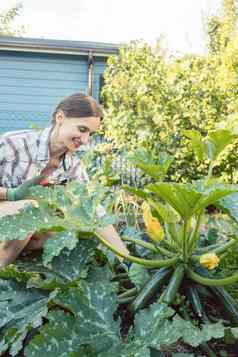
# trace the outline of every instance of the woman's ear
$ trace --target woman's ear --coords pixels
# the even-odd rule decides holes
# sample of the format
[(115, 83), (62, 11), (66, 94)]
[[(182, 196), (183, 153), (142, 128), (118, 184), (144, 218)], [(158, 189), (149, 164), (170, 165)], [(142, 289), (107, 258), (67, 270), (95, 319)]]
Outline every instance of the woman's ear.
[(55, 120), (56, 124), (58, 124), (60, 127), (64, 118), (64, 114), (63, 111), (59, 110), (59, 112), (58, 110), (55, 116)]

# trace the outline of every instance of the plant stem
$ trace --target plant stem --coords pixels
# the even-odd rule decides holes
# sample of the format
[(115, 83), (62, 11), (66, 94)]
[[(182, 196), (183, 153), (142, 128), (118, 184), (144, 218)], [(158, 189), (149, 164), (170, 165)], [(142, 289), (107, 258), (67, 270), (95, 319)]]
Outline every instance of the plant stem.
[(189, 268), (187, 268), (187, 276), (197, 283), (207, 286), (223, 286), (233, 284), (237, 282), (238, 280), (238, 273), (236, 273), (230, 276), (225, 278), (215, 279), (202, 277), (202, 276), (196, 273), (192, 270)]
[(127, 290), (124, 292), (118, 295), (118, 297), (119, 299), (124, 298), (131, 296), (134, 296), (137, 292), (137, 288), (135, 287), (133, 288), (132, 288), (128, 290)]
[(95, 232), (94, 231), (95, 236), (106, 246), (113, 252), (117, 255), (131, 262), (139, 264), (148, 267), (146, 268), (167, 267), (173, 265), (178, 261), (178, 257), (175, 256), (175, 257), (167, 259), (163, 259), (159, 260), (155, 259), (155, 260), (144, 259), (129, 255), (127, 255), (119, 251), (101, 236)]
[(196, 222), (195, 228), (193, 232), (189, 241), (188, 248), (189, 255), (190, 254), (192, 254), (196, 247), (196, 245), (199, 235), (199, 229), (201, 224), (201, 220), (203, 213), (203, 209), (199, 214), (197, 219)]
[(121, 280), (129, 280), (129, 278), (128, 273), (118, 273), (120, 274), (116, 274), (112, 279), (114, 281), (123, 279)]
[(124, 237), (121, 238), (124, 240), (130, 242), (132, 242), (140, 246), (144, 246), (143, 247), (156, 253), (160, 252), (163, 256), (170, 257), (174, 257), (174, 253), (170, 252), (166, 249), (162, 247), (158, 246), (155, 244), (150, 243), (137, 239), (130, 238)]
[(156, 253), (157, 251), (157, 250), (153, 244), (137, 239), (127, 237), (123, 236), (125, 237), (122, 237), (122, 240), (134, 243), (147, 249), (152, 251)]
[(173, 253), (177, 253), (177, 248), (170, 243), (165, 239), (164, 238), (161, 242), (162, 246), (163, 244), (165, 248), (166, 249), (170, 252)]
[(129, 303), (130, 302), (134, 300), (135, 298), (135, 296), (131, 296), (129, 297), (118, 299), (118, 303), (121, 304)]
[(212, 177), (213, 173), (212, 171), (213, 169), (213, 162), (210, 162), (209, 166), (208, 173), (207, 177), (208, 179)]
[[(237, 243), (237, 241), (232, 239), (228, 242), (224, 244), (219, 246), (212, 250), (210, 249), (206, 251), (201, 252), (201, 254), (192, 255), (191, 258), (194, 261), (199, 261), (201, 256), (201, 255), (205, 254), (209, 252), (210, 253), (221, 254), (223, 253), (231, 247), (236, 243)], [(206, 247), (209, 248), (209, 247), (210, 246)]]
[(186, 219), (183, 224), (183, 260), (186, 264), (187, 260), (187, 234), (186, 236), (187, 230), (187, 226), (188, 222)]

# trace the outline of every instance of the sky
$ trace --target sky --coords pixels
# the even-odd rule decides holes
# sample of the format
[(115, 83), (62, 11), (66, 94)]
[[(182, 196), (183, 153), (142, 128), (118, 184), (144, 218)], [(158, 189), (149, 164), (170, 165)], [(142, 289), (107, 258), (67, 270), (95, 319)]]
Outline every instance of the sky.
[[(206, 42), (205, 29), (206, 19), (210, 16), (218, 14), (221, 9), (222, 0), (108, 0), (69, 0), (65, 1), (57, 0), (22, 0), (23, 8), (22, 13), (16, 22), (17, 25), (26, 25), (28, 29), (26, 36), (30, 37), (99, 42), (120, 44), (141, 38), (153, 46), (159, 38), (162, 38), (163, 47), (173, 54), (195, 53), (204, 53), (206, 50)], [(0, 13), (17, 3), (13, 0), (0, 0)]]

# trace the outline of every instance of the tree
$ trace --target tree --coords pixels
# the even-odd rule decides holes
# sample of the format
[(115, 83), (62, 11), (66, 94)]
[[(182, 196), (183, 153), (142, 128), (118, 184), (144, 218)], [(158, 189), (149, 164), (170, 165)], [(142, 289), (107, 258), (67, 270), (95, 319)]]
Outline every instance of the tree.
[(0, 14), (0, 35), (5, 36), (21, 36), (26, 33), (26, 30), (25, 26), (21, 26), (16, 29), (14, 29), (13, 24), (16, 17), (20, 15), (22, 8), (23, 10), (23, 6), (21, 3), (17, 3), (15, 6), (7, 10)]
[(229, 42), (234, 36), (236, 31), (237, 19), (237, 9), (236, 0), (223, 0), (222, 12), (222, 16), (218, 17), (219, 16), (213, 16), (208, 22), (208, 46), (211, 53), (215, 53), (222, 52), (227, 46)]

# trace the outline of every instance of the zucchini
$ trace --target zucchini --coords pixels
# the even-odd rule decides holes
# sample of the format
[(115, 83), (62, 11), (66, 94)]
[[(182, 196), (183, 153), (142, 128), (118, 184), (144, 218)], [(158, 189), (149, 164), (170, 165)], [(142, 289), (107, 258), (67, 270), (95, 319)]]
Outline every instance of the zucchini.
[(180, 287), (181, 283), (183, 279), (185, 270), (183, 264), (179, 265), (178, 266), (175, 270), (165, 291), (162, 294), (159, 300), (159, 302), (167, 303), (168, 304), (172, 304), (173, 301)]
[(120, 273), (116, 274), (114, 277), (113, 275), (112, 281), (117, 281), (117, 280), (121, 281), (121, 280), (125, 281), (129, 281), (130, 279), (128, 275), (128, 273)]
[[(205, 352), (208, 357), (216, 357), (216, 355), (213, 351), (209, 346), (207, 342), (202, 342), (199, 347), (201, 348), (201, 350)], [(182, 310), (183, 310), (183, 315), (184, 319), (191, 322), (191, 324), (195, 324), (194, 323), (191, 319), (184, 303)], [(201, 304), (201, 303), (198, 295), (195, 292), (195, 301), (194, 299), (195, 305), (194, 307), (197, 311), (197, 306), (199, 306), (199, 303), (200, 302), (200, 306)], [(197, 301), (197, 297), (198, 299)], [(200, 310), (199, 308), (198, 310)], [(198, 314), (198, 311), (197, 312)]]
[(129, 289), (122, 293), (118, 295), (118, 297), (119, 299), (128, 297), (133, 296), (136, 294), (137, 290), (137, 289), (138, 288), (134, 287), (130, 289)]
[(187, 291), (187, 295), (193, 309), (196, 315), (200, 318), (202, 322), (207, 323), (209, 323), (209, 320), (205, 311), (201, 303), (201, 301), (198, 292), (196, 288), (192, 283), (188, 288)]
[(169, 277), (171, 273), (172, 272), (170, 268), (161, 268), (160, 270), (155, 273), (152, 277), (144, 286), (136, 298), (132, 303), (129, 308), (132, 313), (135, 314), (138, 310), (142, 309), (164, 283)]
[(208, 357), (217, 357), (217, 354), (213, 352), (213, 351), (209, 346), (207, 342), (202, 342), (204, 343), (201, 343), (200, 347), (203, 351), (204, 352), (205, 352)]
[(232, 323), (236, 326), (238, 326), (238, 305), (236, 301), (224, 288), (216, 287), (213, 287), (209, 288), (217, 298), (222, 304), (224, 311), (226, 312), (230, 319)]
[[(232, 322), (235, 326), (238, 326), (238, 304), (235, 299), (231, 296), (227, 290), (221, 287), (209, 286), (208, 288), (216, 297), (221, 303), (223, 307), (224, 310), (229, 317)], [(198, 271), (200, 275), (211, 278), (213, 276), (207, 270), (201, 267), (199, 267), (195, 270)]]
[(131, 296), (127, 297), (118, 299), (118, 304), (126, 304), (132, 301), (133, 301), (134, 297), (135, 296)]

